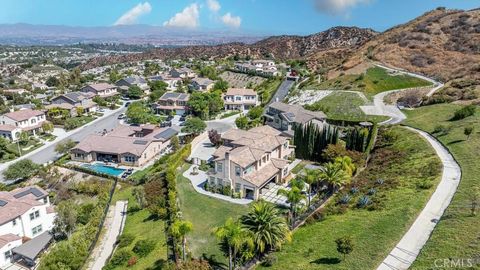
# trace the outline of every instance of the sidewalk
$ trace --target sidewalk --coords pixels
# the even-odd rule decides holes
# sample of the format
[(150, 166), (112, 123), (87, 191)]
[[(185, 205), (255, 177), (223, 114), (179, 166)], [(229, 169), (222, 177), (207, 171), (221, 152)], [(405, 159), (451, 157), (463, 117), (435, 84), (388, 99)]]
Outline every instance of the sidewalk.
[(126, 218), (127, 209), (128, 201), (118, 201), (115, 206), (108, 214), (104, 226), (107, 230), (98, 243), (94, 250), (90, 256), (93, 260), (88, 263), (87, 269), (97, 270), (101, 270), (106, 263), (109, 258), (112, 254), (114, 250), (117, 238), (123, 230)]
[(408, 269), (415, 260), (423, 247), (429, 238), (439, 220), (450, 203), (458, 187), (461, 177), (461, 169), (452, 156), (445, 147), (434, 138), (427, 133), (413, 128), (407, 129), (417, 132), (428, 141), (435, 150), (440, 159), (443, 164), (443, 169), (442, 178), (435, 191), (426, 205), (406, 234), (402, 238), (376, 270), (403, 270)]

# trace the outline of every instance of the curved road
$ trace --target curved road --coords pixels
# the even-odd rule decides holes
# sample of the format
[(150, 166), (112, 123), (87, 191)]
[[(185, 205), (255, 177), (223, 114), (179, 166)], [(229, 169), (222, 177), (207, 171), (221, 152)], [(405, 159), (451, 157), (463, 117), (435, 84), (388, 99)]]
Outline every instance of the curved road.
[(408, 129), (416, 132), (427, 140), (435, 150), (443, 165), (442, 178), (435, 191), (426, 205), (415, 221), (407, 232), (380, 265), (376, 270), (401, 270), (408, 269), (415, 260), (423, 247), (429, 238), (437, 223), (450, 203), (455, 193), (461, 178), (461, 171), (460, 167), (446, 148), (429, 134), (423, 131), (407, 127)]
[[(409, 268), (415, 260), (423, 247), (428, 240), (433, 230), (451, 201), (458, 187), (461, 177), (461, 168), (447, 149), (433, 137), (427, 133), (423, 131), (409, 127), (405, 127), (417, 133), (428, 141), (433, 148), (443, 164), (442, 178), (435, 191), (423, 209), (407, 232), (384, 260), (378, 267), (377, 270), (404, 270)], [(394, 92), (403, 91), (399, 89), (380, 93), (374, 96), (374, 104), (371, 106), (361, 106), (361, 109), (367, 114), (382, 115), (390, 117), (390, 119), (381, 123), (382, 125), (391, 124), (397, 124), (403, 121), (406, 117), (396, 105), (385, 105), (384, 98), (389, 94)], [(390, 70), (394, 70), (432, 82), (434, 86), (427, 96), (430, 96), (443, 86), (443, 84), (425, 76), (390, 68), (379, 64), (374, 64), (380, 67)]]

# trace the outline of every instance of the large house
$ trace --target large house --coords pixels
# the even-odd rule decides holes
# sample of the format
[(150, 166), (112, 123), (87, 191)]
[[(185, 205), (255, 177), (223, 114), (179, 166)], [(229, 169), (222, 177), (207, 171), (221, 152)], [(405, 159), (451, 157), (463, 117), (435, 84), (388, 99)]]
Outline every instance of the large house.
[(46, 118), (45, 113), (41, 111), (28, 109), (23, 109), (25, 110), (21, 110), (7, 113), (0, 116), (0, 135), (10, 140), (15, 141), (20, 137), (20, 131), (24, 131), (30, 133), (35, 136), (39, 132), (42, 130), (42, 125), (46, 122)]
[(99, 83), (95, 84), (90, 84), (86, 86), (81, 89), (81, 92), (88, 92), (92, 93), (96, 96), (103, 97), (110, 97), (118, 94), (117, 87), (114, 85), (106, 83)]
[(168, 114), (174, 112), (178, 115), (182, 115), (188, 110), (187, 103), (189, 99), (189, 94), (172, 92), (165, 92), (159, 99), (156, 105), (154, 105), (154, 109), (158, 112), (162, 112)]
[(257, 94), (254, 89), (231, 88), (223, 95), (224, 103), (224, 110), (239, 110), (241, 111), (248, 110), (256, 106), (260, 105)]
[(117, 86), (122, 89), (128, 89), (129, 87), (136, 86), (140, 87), (143, 91), (144, 90), (148, 89), (148, 84), (146, 80), (142, 77), (137, 75), (134, 75), (127, 77), (120, 80), (115, 83), (116, 85)]
[(48, 193), (40, 187), (34, 186), (29, 186), (8, 192), (4, 191), (0, 192), (0, 268), (6, 267), (14, 261), (22, 260), (29, 265), (33, 265), (36, 258), (46, 247), (53, 237), (49, 232), (53, 227), (54, 221), (56, 215), (54, 209), (49, 200)]
[(171, 75), (160, 74), (162, 75), (158, 75), (150, 77), (149, 78), (150, 81), (162, 81), (166, 83), (167, 85), (167, 90), (171, 90), (172, 91), (176, 90), (178, 85), (181, 83), (182, 79), (180, 78), (176, 78), (169, 76)]
[(194, 71), (186, 67), (183, 67), (181, 68), (169, 70), (171, 71), (169, 73), (171, 77), (178, 78), (186, 79), (187, 78), (192, 78), (196, 77), (196, 75)]
[(193, 79), (190, 85), (190, 89), (203, 92), (208, 91), (212, 89), (214, 85), (214, 81), (208, 78), (198, 77)]
[(153, 125), (131, 126), (121, 125), (109, 132), (103, 135), (93, 134), (87, 137), (71, 150), (71, 159), (75, 161), (86, 162), (105, 161), (129, 166), (140, 167), (159, 154), (163, 153), (170, 144), (170, 139), (176, 135), (178, 131), (172, 128), (159, 128)]
[(280, 102), (273, 102), (267, 106), (265, 111), (264, 116), (266, 120), (266, 124), (275, 128), (282, 131), (290, 136), (293, 136), (293, 126), (296, 124), (302, 124), (304, 125), (312, 123), (316, 124), (320, 126), (324, 125), (327, 117), (323, 112), (319, 111), (310, 111), (305, 109), (299, 105), (295, 105), (287, 104)]
[(222, 135), (224, 144), (217, 149), (213, 155), (214, 159), (214, 169), (208, 173), (208, 180), (209, 184), (225, 187), (230, 187), (243, 198), (254, 199), (259, 199), (262, 193), (262, 189), (270, 183), (282, 183), (289, 174), (289, 163), (288, 159), (292, 156), (293, 151), (289, 144), (288, 138), (280, 135), (281, 132), (269, 126), (261, 126), (249, 130), (249, 131), (234, 129), (228, 131)]
[(70, 111), (70, 115), (73, 117), (78, 115), (78, 109), (82, 109), (86, 113), (93, 113), (98, 110), (98, 106), (92, 99), (95, 95), (90, 92), (71, 92), (64, 94), (60, 95), (51, 99), (51, 104), (44, 107), (47, 109), (51, 109), (56, 108), (64, 109)]
[(235, 63), (234, 67), (236, 71), (240, 72), (245, 73), (255, 74), (267, 77), (279, 76), (280, 72), (278, 71), (274, 61), (268, 60), (252, 60), (254, 61), (244, 62), (239, 62)]

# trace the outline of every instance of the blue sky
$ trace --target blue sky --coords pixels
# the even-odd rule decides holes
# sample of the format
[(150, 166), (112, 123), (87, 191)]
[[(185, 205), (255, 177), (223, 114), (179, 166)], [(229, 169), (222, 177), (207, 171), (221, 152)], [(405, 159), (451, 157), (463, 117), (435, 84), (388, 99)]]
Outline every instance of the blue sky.
[(22, 23), (56, 25), (89, 26), (108, 26), (116, 24), (145, 24), (194, 29), (222, 29), (234, 31), (268, 34), (308, 34), (318, 32), (337, 25), (367, 27), (382, 31), (400, 23), (403, 23), (439, 6), (445, 6), (449, 8), (468, 9), (480, 7), (480, 0), (295, 0), (113, 0), (0, 0), (0, 23)]

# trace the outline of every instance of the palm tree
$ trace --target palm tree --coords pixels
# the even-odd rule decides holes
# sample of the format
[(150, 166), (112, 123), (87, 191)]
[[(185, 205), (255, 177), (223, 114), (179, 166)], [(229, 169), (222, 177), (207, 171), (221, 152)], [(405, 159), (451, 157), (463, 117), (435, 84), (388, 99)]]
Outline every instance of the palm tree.
[(302, 177), (302, 180), (306, 183), (308, 184), (308, 207), (310, 207), (311, 203), (312, 186), (318, 182), (319, 178), (319, 174), (317, 170), (307, 169), (306, 168), (305, 173)]
[(290, 216), (292, 217), (291, 222), (292, 227), (295, 221), (296, 211), (296, 206), (300, 203), (302, 199), (306, 199), (306, 196), (301, 193), (301, 188), (300, 190), (297, 186), (293, 186), (290, 190), (282, 189), (278, 190), (277, 195), (281, 195), (285, 196), (290, 204)]
[(356, 167), (352, 160), (349, 156), (345, 156), (341, 157), (337, 157), (334, 162), (337, 164), (339, 164), (344, 171), (350, 176), (353, 176), (356, 170)]
[(193, 226), (191, 222), (187, 221), (179, 220), (175, 220), (175, 221), (172, 225), (170, 230), (173, 237), (177, 239), (181, 238), (182, 240), (182, 249), (183, 261), (187, 260), (186, 259), (186, 234), (187, 234), (193, 230)]
[(328, 163), (321, 169), (320, 178), (322, 180), (327, 182), (330, 186), (331, 187), (331, 191), (335, 191), (340, 187), (348, 183), (350, 179), (347, 174), (342, 168), (341, 165), (332, 163)]
[(240, 222), (236, 221), (229, 217), (223, 226), (214, 229), (214, 233), (217, 238), (224, 243), (225, 243), (228, 248), (229, 264), (229, 270), (231, 270), (235, 267), (234, 258), (236, 258), (238, 252), (242, 247), (247, 246), (251, 249), (253, 249), (253, 241), (248, 232), (242, 227)]
[(244, 228), (248, 230), (252, 235), (256, 250), (259, 253), (263, 253), (268, 250), (279, 248), (286, 241), (290, 241), (291, 237), (291, 234), (285, 219), (280, 214), (278, 210), (271, 204), (261, 201), (259, 201), (252, 204), (250, 211), (245, 215), (241, 217), (241, 222)]

